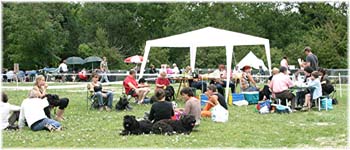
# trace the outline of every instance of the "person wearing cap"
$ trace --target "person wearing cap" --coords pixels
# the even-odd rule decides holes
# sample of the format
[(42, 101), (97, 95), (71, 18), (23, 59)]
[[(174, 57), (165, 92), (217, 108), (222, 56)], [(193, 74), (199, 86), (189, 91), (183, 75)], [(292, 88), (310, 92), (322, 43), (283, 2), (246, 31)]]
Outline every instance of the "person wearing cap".
[(319, 66), (318, 65), (319, 61), (318, 63), (318, 57), (311, 52), (311, 48), (309, 47), (305, 47), (304, 50), (305, 56), (306, 54), (306, 58), (305, 62), (300, 63), (299, 65), (304, 68), (308, 66), (310, 66), (313, 70), (317, 70)]
[(241, 70), (243, 71), (242, 76), (240, 80), (241, 86), (242, 91), (245, 92), (255, 91), (259, 91), (260, 90), (256, 87), (256, 83), (253, 78), (251, 74), (251, 67), (249, 66), (244, 66)]
[(289, 88), (294, 86), (294, 85), (287, 72), (287, 68), (283, 66), (281, 66), (279, 71), (281, 72), (272, 78), (272, 80), (269, 85), (269, 86), (276, 98), (280, 99), (282, 104), (282, 105), (286, 105), (285, 99), (288, 99), (288, 101), (291, 101), (291, 109), (294, 110), (295, 108), (295, 96), (292, 92), (288, 90)]

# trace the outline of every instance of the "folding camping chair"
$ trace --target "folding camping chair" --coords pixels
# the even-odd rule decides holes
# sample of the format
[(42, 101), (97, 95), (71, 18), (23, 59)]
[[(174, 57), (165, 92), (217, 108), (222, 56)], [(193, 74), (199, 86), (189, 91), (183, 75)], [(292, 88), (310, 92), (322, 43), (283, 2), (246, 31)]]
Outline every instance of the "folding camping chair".
[[(89, 109), (89, 102), (90, 104), (90, 109), (93, 109), (91, 108), (97, 109), (99, 105), (98, 102), (98, 97), (97, 97), (95, 92), (94, 91), (93, 87), (91, 83), (88, 83), (87, 86), (87, 93), (86, 95), (87, 99), (86, 97), (87, 105), (87, 109)], [(103, 103), (106, 104), (107, 102), (107, 101), (104, 97), (103, 99)]]

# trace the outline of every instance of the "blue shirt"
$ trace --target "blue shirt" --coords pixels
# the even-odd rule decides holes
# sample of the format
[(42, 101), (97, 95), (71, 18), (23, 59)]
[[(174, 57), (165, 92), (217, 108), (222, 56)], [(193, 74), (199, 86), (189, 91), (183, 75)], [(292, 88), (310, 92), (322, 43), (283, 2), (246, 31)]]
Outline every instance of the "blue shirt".
[(321, 96), (322, 96), (322, 90), (321, 83), (319, 78), (314, 79), (316, 80), (309, 80), (308, 84), (307, 82), (308, 87), (314, 87), (315, 89), (313, 93), (313, 97), (311, 98), (316, 99)]

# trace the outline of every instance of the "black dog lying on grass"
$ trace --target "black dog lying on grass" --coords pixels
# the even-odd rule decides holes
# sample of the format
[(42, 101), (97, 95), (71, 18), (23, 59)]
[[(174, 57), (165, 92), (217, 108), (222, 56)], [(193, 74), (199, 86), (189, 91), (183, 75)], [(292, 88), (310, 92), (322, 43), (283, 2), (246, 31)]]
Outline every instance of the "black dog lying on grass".
[(152, 132), (155, 134), (162, 134), (171, 135), (175, 133), (180, 133), (189, 134), (191, 133), (194, 126), (195, 126), (196, 120), (194, 116), (190, 115), (185, 115), (181, 117), (180, 120), (176, 120), (166, 119), (161, 120), (153, 124), (152, 128)]
[(124, 123), (123, 121), (124, 130), (119, 134), (122, 135), (129, 135), (133, 134), (135, 135), (144, 134), (148, 134), (150, 133), (152, 128), (152, 124), (151, 121), (147, 120), (143, 120), (139, 121), (136, 120), (135, 116), (131, 115), (125, 115), (124, 118)]

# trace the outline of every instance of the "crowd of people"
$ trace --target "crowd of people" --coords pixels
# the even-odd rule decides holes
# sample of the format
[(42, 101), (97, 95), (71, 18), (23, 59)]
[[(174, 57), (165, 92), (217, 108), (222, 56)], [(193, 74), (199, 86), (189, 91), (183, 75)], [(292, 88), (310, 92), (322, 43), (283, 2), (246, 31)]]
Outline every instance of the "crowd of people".
[[(9, 100), (7, 94), (3, 92), (2, 94), (1, 109), (1, 121), (2, 129), (13, 130), (21, 129), (27, 125), (31, 130), (36, 131), (43, 130), (54, 131), (58, 131), (62, 129), (60, 121), (65, 120), (64, 113), (65, 110), (68, 106), (69, 102), (69, 98), (61, 98), (57, 95), (47, 93), (48, 84), (45, 81), (45, 77), (41, 75), (38, 75), (35, 80), (32, 90), (30, 90), (27, 98), (23, 100), (20, 107), (8, 103)], [(54, 118), (51, 115), (51, 109), (56, 108), (54, 107), (58, 107)], [(18, 121), (18, 125), (14, 124)]]
[[(333, 90), (326, 74), (326, 70), (318, 66), (318, 61), (317, 56), (312, 53), (310, 46), (304, 49), (306, 56), (306, 61), (299, 61), (300, 69), (290, 77), (291, 73), (288, 68), (288, 60), (286, 56), (282, 58), (279, 68), (274, 67), (270, 76), (263, 88), (259, 88), (252, 75), (250, 66), (246, 66), (239, 68), (236, 66), (234, 70), (227, 71), (225, 65), (219, 64), (218, 69), (211, 73), (219, 75), (211, 79), (209, 83), (198, 78), (200, 75), (187, 66), (183, 73), (197, 77), (189, 79), (189, 87), (182, 88), (180, 94), (185, 102), (184, 108), (177, 108), (177, 105), (166, 98), (170, 94), (167, 90), (172, 84), (169, 74), (179, 74), (180, 71), (175, 63), (172, 70), (168, 65), (162, 65), (155, 83), (154, 94), (155, 99), (148, 114), (148, 119), (154, 123), (163, 119), (179, 119), (179, 116), (186, 114), (193, 115), (196, 119), (196, 126), (200, 124), (201, 117), (212, 117), (211, 109), (218, 105), (223, 107), (227, 112), (228, 108), (224, 95), (224, 88), (228, 85), (232, 93), (236, 93), (236, 88), (239, 83), (241, 92), (250, 92), (254, 91), (260, 94), (259, 100), (275, 99), (275, 103), (281, 103), (286, 106), (289, 100), (292, 111), (296, 111), (297, 106), (301, 106), (303, 111), (308, 111), (312, 106), (312, 100), (316, 99), (324, 95), (329, 95)], [(28, 97), (22, 102), (21, 107), (9, 104), (7, 95), (2, 92), (1, 110), (2, 120), (2, 124), (1, 128), (8, 130), (22, 128), (26, 125), (33, 131), (44, 130), (54, 131), (61, 130), (62, 126), (60, 122), (65, 119), (63, 115), (69, 103), (69, 98), (57, 98), (54, 101), (47, 91), (48, 85), (45, 81), (45, 77), (39, 74), (35, 80), (33, 88), (29, 93)], [(101, 72), (93, 72), (91, 77), (91, 82), (88, 89), (98, 98), (98, 111), (105, 110), (110, 112), (113, 108), (113, 91), (104, 89), (102, 85), (102, 81), (109, 82), (107, 75), (108, 71), (107, 59), (104, 56), (100, 66)], [(137, 70), (130, 70), (129, 75), (124, 78), (123, 85), (125, 90), (125, 94), (135, 98), (136, 104), (141, 104), (149, 102), (147, 95), (152, 91), (150, 86), (142, 77), (137, 83), (136, 76)], [(202, 109), (201, 103), (193, 89), (199, 89), (209, 99)], [(63, 73), (67, 71), (67, 67), (64, 60), (58, 69)], [(56, 106), (58, 109), (53, 119), (50, 110)], [(304, 89), (298, 88), (295, 95), (291, 89), (293, 87), (304, 87)], [(150, 73), (156, 73), (155, 67), (151, 65)], [(302, 81), (298, 80), (301, 74), (305, 74)], [(226, 80), (228, 71), (230, 72), (230, 80)], [(14, 125), (18, 119), (18, 126)]]

